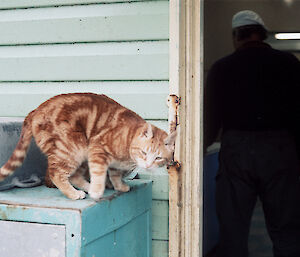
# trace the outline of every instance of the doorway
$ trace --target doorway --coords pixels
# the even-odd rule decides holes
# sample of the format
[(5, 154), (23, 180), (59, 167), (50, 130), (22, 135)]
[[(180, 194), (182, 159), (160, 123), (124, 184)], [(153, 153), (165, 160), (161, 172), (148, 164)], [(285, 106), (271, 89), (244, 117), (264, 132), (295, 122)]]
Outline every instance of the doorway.
[[(272, 47), (294, 53), (299, 59), (300, 45), (300, 41), (276, 40), (273, 35), (277, 32), (300, 32), (300, 26), (299, 14), (300, 6), (300, 1), (294, 0), (265, 0), (261, 1), (233, 0), (204, 0), (204, 80), (206, 79), (208, 71), (215, 61), (229, 54), (233, 51), (231, 36), (231, 21), (232, 17), (236, 12), (247, 9), (257, 12), (263, 19), (270, 33), (269, 37), (267, 41)], [(251, 230), (248, 243), (249, 245), (249, 257), (272, 257), (272, 245), (266, 230), (261, 204), (258, 202), (253, 215), (252, 220)], [(207, 228), (209, 236), (205, 236), (205, 225), (204, 223), (203, 247), (207, 246), (206, 251), (210, 250), (216, 244), (218, 237), (214, 234), (217, 228), (217, 221), (214, 213), (209, 213), (214, 216), (214, 220), (210, 220)], [(209, 185), (210, 201), (214, 201), (214, 181), (214, 176), (209, 176), (209, 181), (204, 181), (204, 190), (206, 185)], [(210, 212), (214, 212), (215, 210), (212, 202), (210, 202), (208, 206)], [(207, 169), (213, 169), (213, 172), (216, 172), (216, 167), (212, 165)], [(209, 171), (204, 168), (204, 177)], [(207, 206), (204, 200), (204, 209)]]

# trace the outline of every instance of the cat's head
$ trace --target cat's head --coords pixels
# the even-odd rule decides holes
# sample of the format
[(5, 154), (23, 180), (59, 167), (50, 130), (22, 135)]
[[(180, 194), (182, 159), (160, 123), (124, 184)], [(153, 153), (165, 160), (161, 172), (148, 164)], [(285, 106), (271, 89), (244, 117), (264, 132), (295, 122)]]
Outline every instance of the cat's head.
[(164, 131), (146, 122), (143, 127), (139, 128), (134, 139), (133, 140), (130, 149), (130, 154), (132, 159), (136, 162), (137, 166), (147, 169), (151, 169), (161, 167), (171, 162), (173, 157), (175, 141), (176, 137), (176, 132), (174, 132), (169, 135)]

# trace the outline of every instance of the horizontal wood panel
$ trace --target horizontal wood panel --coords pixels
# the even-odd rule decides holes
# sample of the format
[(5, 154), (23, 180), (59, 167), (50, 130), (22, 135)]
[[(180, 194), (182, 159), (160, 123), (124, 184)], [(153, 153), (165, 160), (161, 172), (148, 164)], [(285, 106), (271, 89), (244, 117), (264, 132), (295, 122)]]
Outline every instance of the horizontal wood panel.
[(134, 111), (146, 119), (167, 119), (168, 115), (168, 109), (166, 105), (166, 100), (168, 93), (168, 82), (68, 82), (63, 83), (0, 83), (0, 116), (19, 117), (26, 116), (30, 111), (34, 109), (40, 104), (52, 96), (63, 93), (80, 92), (90, 92), (108, 95), (121, 104)]
[(152, 185), (152, 198), (155, 200), (168, 200), (169, 198), (169, 177), (165, 167), (156, 169), (152, 172), (141, 169), (138, 170), (139, 177), (142, 179), (150, 180), (153, 182)]
[[(43, 7), (52, 6), (75, 5), (98, 4), (100, 1), (92, 0), (37, 0), (1, 0), (0, 3), (0, 9), (5, 9), (26, 8)], [(144, 0), (101, 0), (101, 4), (102, 3), (106, 3), (125, 2), (147, 2)], [(159, 0), (149, 0), (152, 1), (161, 1)]]
[(55, 45), (10, 46), (0, 47), (0, 77), (1, 81), (65, 81), (98, 80), (168, 80), (168, 41), (161, 41), (159, 42), (142, 42), (108, 43), (75, 44)]
[(163, 240), (168, 240), (169, 236), (169, 227), (168, 229), (169, 223), (169, 219), (168, 214), (169, 216), (169, 204), (167, 200), (162, 201), (160, 200), (153, 200), (152, 203), (152, 239)]
[(169, 255), (169, 242), (165, 240), (152, 240), (152, 257), (168, 257)]
[(81, 6), (73, 6), (46, 8), (39, 8), (15, 10), (4, 10), (0, 11), (0, 45), (21, 44), (39, 44), (50, 43), (115, 41), (148, 40), (168, 40), (168, 1), (156, 1), (154, 2), (137, 2), (133, 3), (101, 4)]
[(168, 132), (168, 121), (166, 120), (152, 120), (154, 121), (149, 121), (150, 123), (159, 128), (167, 132)]

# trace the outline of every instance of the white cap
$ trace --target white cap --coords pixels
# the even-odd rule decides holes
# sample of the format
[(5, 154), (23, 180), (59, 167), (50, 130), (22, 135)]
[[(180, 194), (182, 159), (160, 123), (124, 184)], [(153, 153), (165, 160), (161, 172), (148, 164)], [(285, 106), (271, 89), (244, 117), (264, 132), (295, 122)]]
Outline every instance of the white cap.
[(256, 13), (250, 10), (243, 10), (245, 11), (241, 11), (235, 14), (232, 19), (232, 29), (243, 26), (250, 25), (260, 25), (267, 30), (267, 29), (263, 21), (260, 16)]

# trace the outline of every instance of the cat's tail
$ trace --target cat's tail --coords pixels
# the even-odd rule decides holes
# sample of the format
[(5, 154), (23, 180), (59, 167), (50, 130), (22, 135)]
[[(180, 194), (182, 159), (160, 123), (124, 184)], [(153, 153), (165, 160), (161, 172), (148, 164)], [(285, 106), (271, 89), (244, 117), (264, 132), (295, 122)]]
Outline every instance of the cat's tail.
[(0, 169), (0, 181), (4, 180), (7, 176), (12, 175), (17, 168), (21, 166), (26, 156), (27, 152), (28, 149), (31, 142), (32, 134), (31, 124), (30, 119), (31, 121), (30, 115), (25, 118), (22, 129), (21, 133), (20, 138), (14, 151), (9, 159)]

